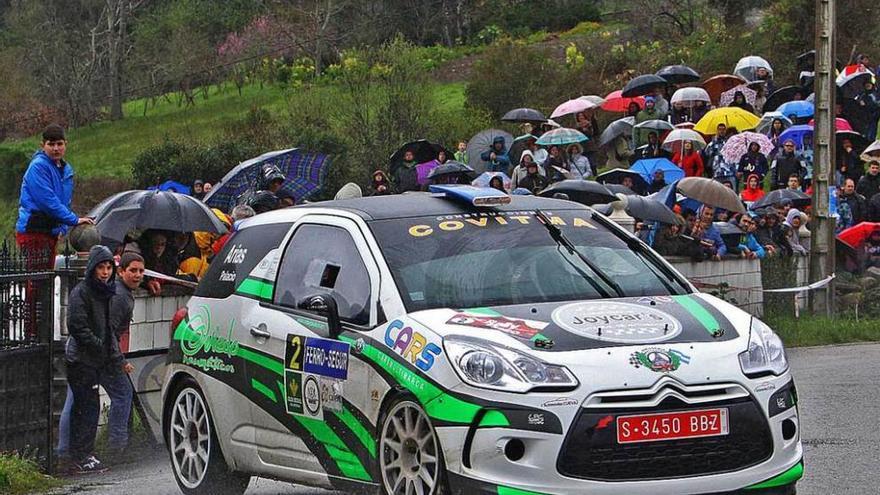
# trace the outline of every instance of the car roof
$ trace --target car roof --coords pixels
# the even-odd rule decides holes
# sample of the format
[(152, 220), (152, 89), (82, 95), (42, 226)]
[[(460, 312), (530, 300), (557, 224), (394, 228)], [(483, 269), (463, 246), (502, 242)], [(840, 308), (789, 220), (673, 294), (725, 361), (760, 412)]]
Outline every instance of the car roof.
[(297, 206), (291, 209), (304, 209), (315, 208), (344, 210), (360, 216), (366, 221), (429, 216), (458, 215), (467, 213), (488, 212), (530, 211), (535, 209), (554, 210), (588, 210), (586, 206), (574, 202), (528, 195), (512, 195), (510, 204), (488, 207), (476, 207), (426, 192), (414, 192), (402, 194), (357, 198), (353, 199), (326, 201)]

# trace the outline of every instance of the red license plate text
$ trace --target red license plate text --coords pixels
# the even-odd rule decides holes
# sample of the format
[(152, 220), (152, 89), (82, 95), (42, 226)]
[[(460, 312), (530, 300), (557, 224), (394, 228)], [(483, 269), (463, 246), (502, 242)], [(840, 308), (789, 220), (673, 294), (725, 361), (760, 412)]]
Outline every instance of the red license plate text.
[(617, 431), (617, 440), (619, 444), (670, 440), (727, 435), (729, 432), (728, 409), (724, 408), (693, 411), (624, 416), (617, 417), (616, 421)]

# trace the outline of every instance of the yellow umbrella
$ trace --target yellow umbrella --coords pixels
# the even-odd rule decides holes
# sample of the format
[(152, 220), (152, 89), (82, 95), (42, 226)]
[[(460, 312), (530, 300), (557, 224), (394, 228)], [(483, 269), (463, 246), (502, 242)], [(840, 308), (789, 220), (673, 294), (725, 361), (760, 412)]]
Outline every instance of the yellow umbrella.
[(724, 124), (729, 128), (735, 128), (739, 131), (751, 130), (757, 126), (760, 120), (759, 117), (747, 111), (737, 107), (720, 107), (712, 110), (706, 113), (697, 123), (693, 129), (705, 135), (715, 135), (718, 124)]

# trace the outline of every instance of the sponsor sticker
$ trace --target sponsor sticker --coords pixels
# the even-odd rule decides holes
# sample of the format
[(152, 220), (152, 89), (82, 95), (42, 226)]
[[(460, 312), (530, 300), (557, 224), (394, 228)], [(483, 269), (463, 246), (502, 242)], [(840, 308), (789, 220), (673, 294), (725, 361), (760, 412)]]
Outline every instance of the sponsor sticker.
[(427, 337), (406, 325), (400, 320), (395, 320), (386, 327), (384, 342), (388, 347), (421, 370), (427, 372), (433, 367), (436, 357), (442, 354), (442, 347), (432, 342), (428, 342)]
[(285, 370), (285, 404), (287, 413), (300, 415), (304, 413), (302, 391), (303, 387), (302, 380), (302, 374), (295, 371)]
[(315, 375), (306, 374), (303, 379), (302, 402), (303, 400), (304, 411), (307, 416), (322, 418), (321, 392), (318, 377)]
[(324, 411), (341, 412), (343, 406), (342, 401), (344, 381), (325, 377), (320, 377), (319, 380), (321, 404)]
[(621, 343), (656, 343), (672, 339), (681, 333), (682, 325), (678, 320), (667, 313), (649, 306), (627, 303), (602, 301), (604, 302), (581, 302), (569, 304), (559, 307), (552, 313), (551, 318), (555, 323), (564, 329), (581, 336), (601, 341)]
[(563, 397), (546, 401), (542, 405), (542, 407), (549, 407), (572, 406), (579, 404), (576, 399), (568, 397)]
[(303, 358), (303, 368), (305, 372), (341, 380), (347, 379), (348, 373), (349, 356), (350, 344), (334, 340), (314, 338), (310, 337), (306, 339)]
[(544, 413), (530, 413), (528, 417), (528, 425), (544, 425), (545, 421)]
[(242, 246), (244, 245), (236, 244), (229, 250), (225, 259), (224, 260), (224, 264), (238, 264), (242, 263), (245, 259), (247, 254), (247, 248)]
[(540, 332), (546, 325), (546, 323), (541, 324), (537, 322), (527, 322), (526, 320), (510, 318), (503, 316), (495, 316), (477, 315), (465, 313), (457, 313), (447, 321), (447, 324), (466, 326), (496, 330), (517, 337), (525, 339), (531, 339)]
[(678, 369), (684, 364), (689, 364), (691, 357), (676, 350), (669, 349), (653, 348), (647, 348), (643, 350), (635, 352), (630, 355), (629, 363), (636, 368), (645, 368), (651, 371), (665, 373), (674, 371)]

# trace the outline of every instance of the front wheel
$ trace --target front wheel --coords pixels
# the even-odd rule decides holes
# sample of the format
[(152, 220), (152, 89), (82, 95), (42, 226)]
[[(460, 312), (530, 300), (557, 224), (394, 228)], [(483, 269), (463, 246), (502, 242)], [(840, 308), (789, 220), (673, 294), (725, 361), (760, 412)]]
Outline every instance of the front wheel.
[(394, 403), (383, 417), (379, 449), (383, 493), (389, 495), (441, 495), (446, 493), (445, 467), (437, 436), (429, 418), (420, 405), (412, 401), (404, 399)]
[(187, 381), (176, 391), (168, 418), (167, 431), (168, 446), (175, 478), (181, 491), (188, 495), (204, 495), (217, 494), (240, 495), (244, 493), (250, 481), (250, 476), (230, 471), (221, 452), (214, 427), (204, 397), (195, 382)]

